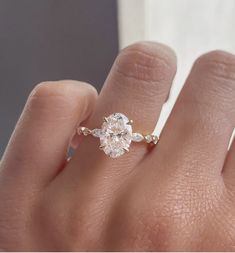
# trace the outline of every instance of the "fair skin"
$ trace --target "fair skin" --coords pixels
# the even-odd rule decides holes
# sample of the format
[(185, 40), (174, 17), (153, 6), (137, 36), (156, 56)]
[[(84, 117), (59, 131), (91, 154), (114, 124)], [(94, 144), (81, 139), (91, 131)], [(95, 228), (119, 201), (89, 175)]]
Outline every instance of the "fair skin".
[(145, 144), (132, 144), (130, 152), (117, 159), (108, 158), (99, 148), (99, 140), (90, 136), (72, 142), (78, 146), (71, 160), (66, 162), (67, 150), (76, 126), (81, 123), (91, 128), (100, 127), (103, 117), (114, 112), (122, 112), (134, 121), (134, 130), (141, 132), (152, 132), (158, 119), (163, 103), (167, 100), (176, 70), (176, 58), (171, 49), (158, 43), (142, 42), (133, 45), (123, 50), (117, 58), (99, 96), (93, 87), (87, 84), (71, 80), (42, 83), (35, 88), (29, 97), (25, 107), (0, 164), (0, 249), (6, 251), (172, 251), (235, 251), (235, 142), (227, 153), (229, 143), (235, 124), (235, 56), (221, 51), (214, 51), (206, 54), (197, 59), (168, 120), (161, 134), (159, 142), (155, 148), (148, 149)]

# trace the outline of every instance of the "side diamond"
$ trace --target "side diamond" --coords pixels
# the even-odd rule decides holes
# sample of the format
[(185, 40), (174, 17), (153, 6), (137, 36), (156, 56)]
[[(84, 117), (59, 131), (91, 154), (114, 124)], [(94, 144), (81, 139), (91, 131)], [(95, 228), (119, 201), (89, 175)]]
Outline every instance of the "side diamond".
[(85, 127), (80, 127), (78, 130), (78, 134), (81, 135), (87, 136), (88, 135), (91, 133), (90, 129), (89, 129)]
[(142, 134), (138, 133), (133, 133), (132, 136), (132, 141), (136, 142), (140, 142), (144, 140), (144, 136)]
[(103, 133), (101, 129), (93, 129), (91, 132), (92, 136), (99, 138), (101, 137)]
[(152, 141), (153, 140), (151, 135), (147, 135), (146, 134), (145, 139), (147, 143), (151, 143)]

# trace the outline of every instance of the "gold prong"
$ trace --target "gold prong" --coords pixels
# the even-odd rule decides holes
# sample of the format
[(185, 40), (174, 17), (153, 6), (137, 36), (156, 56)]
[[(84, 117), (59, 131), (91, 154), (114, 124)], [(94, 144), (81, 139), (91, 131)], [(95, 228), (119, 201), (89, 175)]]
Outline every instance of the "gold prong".
[(127, 122), (127, 125), (132, 125), (133, 124), (133, 120), (129, 120), (129, 122)]
[(103, 121), (105, 122), (109, 121), (107, 119), (107, 117), (103, 117)]
[(127, 152), (129, 152), (129, 149), (127, 148), (122, 148)]
[(104, 146), (100, 145), (99, 148), (101, 150), (105, 149), (104, 148)]
[(152, 140), (153, 144), (157, 144), (158, 140), (159, 140), (157, 136), (156, 135), (152, 135)]

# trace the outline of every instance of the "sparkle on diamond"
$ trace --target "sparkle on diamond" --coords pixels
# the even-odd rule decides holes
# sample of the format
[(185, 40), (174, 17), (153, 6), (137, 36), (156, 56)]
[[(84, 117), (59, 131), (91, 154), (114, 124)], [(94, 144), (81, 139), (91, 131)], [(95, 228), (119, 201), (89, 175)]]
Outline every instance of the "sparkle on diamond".
[(122, 155), (123, 154), (128, 150), (132, 140), (132, 126), (128, 124), (129, 120), (126, 116), (120, 113), (115, 113), (105, 118), (105, 120), (102, 125), (102, 134), (100, 137), (100, 143), (103, 150), (106, 154), (113, 158), (115, 158)]

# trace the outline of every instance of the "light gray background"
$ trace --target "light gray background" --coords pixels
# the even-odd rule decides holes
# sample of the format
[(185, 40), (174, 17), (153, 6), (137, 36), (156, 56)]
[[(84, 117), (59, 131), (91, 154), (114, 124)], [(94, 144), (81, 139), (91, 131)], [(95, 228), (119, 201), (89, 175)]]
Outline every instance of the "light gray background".
[(143, 40), (154, 40), (165, 44), (171, 47), (175, 50), (177, 57), (177, 73), (172, 86), (169, 99), (163, 107), (159, 120), (155, 129), (155, 133), (159, 135), (173, 107), (179, 93), (182, 87), (195, 59), (202, 54), (211, 50), (221, 49), (235, 54), (235, 0), (155, 0), (118, 0), (118, 9), (119, 33), (120, 49), (136, 41)]
[(28, 95), (34, 85), (44, 80), (73, 79), (86, 81), (91, 83), (99, 89), (102, 85), (114, 59), (118, 51), (117, 22), (116, 0), (42, 0), (38, 1), (28, 0), (0, 0), (0, 116), (0, 158), (3, 152)]

